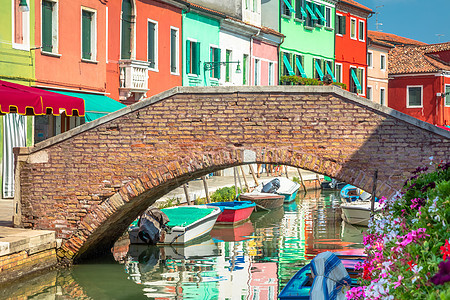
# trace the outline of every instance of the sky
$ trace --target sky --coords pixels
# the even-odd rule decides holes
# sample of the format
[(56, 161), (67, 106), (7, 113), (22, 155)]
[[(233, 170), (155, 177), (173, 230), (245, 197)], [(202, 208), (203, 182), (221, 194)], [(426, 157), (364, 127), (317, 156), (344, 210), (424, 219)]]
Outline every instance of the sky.
[[(441, 43), (450, 41), (450, 0), (354, 0), (357, 2), (371, 9), (375, 12), (379, 12), (378, 17), (378, 29), (383, 32), (390, 33), (420, 41), (427, 43)], [(369, 30), (377, 30), (376, 23), (376, 19), (377, 15), (373, 14), (369, 19)]]

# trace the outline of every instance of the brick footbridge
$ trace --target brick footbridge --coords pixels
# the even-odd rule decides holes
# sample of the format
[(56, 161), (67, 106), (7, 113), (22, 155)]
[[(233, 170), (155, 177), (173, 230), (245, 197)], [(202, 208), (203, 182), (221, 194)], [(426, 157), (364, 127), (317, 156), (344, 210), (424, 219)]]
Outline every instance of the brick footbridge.
[(391, 195), (402, 186), (411, 171), (428, 163), (430, 155), (437, 161), (448, 158), (450, 151), (450, 133), (436, 127), (354, 95), (336, 87), (273, 86), (269, 87), (177, 87), (28, 148), (15, 149), (17, 161), (16, 172), (15, 225), (27, 228), (55, 230), (58, 238), (64, 239), (57, 253), (62, 258), (77, 260), (109, 248), (133, 220), (158, 198), (192, 179), (226, 168), (255, 162), (282, 164), (309, 170), (326, 175), (371, 191), (374, 171), (378, 169), (377, 195)]

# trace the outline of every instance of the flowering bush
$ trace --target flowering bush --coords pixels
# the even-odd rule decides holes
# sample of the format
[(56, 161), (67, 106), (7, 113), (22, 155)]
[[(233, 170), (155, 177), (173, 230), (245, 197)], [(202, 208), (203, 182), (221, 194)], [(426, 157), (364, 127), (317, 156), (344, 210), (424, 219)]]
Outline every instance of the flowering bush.
[(347, 293), (347, 299), (450, 299), (450, 179), (450, 163), (441, 163), (431, 172), (427, 172), (428, 168), (418, 168), (410, 179), (406, 182), (402, 192), (397, 194), (391, 199), (381, 198), (384, 205), (383, 211), (374, 221), (369, 223), (369, 229), (364, 238), (365, 252), (369, 255), (361, 266), (362, 274), (361, 287), (353, 288)]

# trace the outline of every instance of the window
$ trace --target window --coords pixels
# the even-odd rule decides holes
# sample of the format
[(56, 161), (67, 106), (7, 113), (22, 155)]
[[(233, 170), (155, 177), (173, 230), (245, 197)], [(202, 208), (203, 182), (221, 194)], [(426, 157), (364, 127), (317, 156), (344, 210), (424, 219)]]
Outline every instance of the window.
[(291, 17), (291, 11), (295, 11), (294, 10), (292, 6), (292, 0), (282, 0), (280, 1), (281, 5), (281, 15), (285, 17)]
[(200, 43), (199, 43), (194, 40), (187, 40), (186, 43), (186, 73), (188, 74), (195, 75), (199, 75), (200, 73)]
[(368, 52), (367, 55), (367, 64), (369, 68), (373, 68), (373, 54), (372, 52)]
[(385, 99), (385, 88), (380, 88), (380, 104), (384, 106), (386, 106)]
[(342, 15), (336, 15), (336, 24), (335, 26), (336, 34), (341, 35), (345, 35), (346, 33), (346, 17)]
[(282, 66), (283, 64), (282, 71), (283, 72), (281, 72), (283, 76), (288, 76), (295, 75), (295, 73), (292, 68), (291, 54), (290, 53), (282, 52), (281, 58), (282, 56), (283, 61)]
[(170, 68), (171, 74), (178, 74), (179, 72), (178, 62), (179, 54), (178, 56), (179, 50), (179, 46), (178, 39), (179, 41), (178, 34), (178, 28), (171, 27), (170, 34)]
[(365, 41), (365, 25), (364, 21), (360, 20), (359, 21), (359, 40), (361, 41)]
[(259, 59), (255, 59), (254, 74), (254, 84), (255, 86), (260, 85), (260, 61)]
[(82, 59), (94, 61), (96, 58), (96, 18), (95, 11), (88, 9), (82, 8), (82, 38), (81, 42), (82, 46)]
[(363, 76), (364, 70), (359, 68), (351, 67), (350, 70), (350, 82), (349, 91), (353, 93), (355, 93), (362, 94), (364, 89), (363, 86)]
[(274, 85), (274, 66), (273, 62), (269, 62), (268, 67), (268, 84), (269, 86)]
[(212, 68), (210, 71), (210, 78), (220, 79), (220, 76), (221, 68), (219, 63), (221, 58), (221, 49), (216, 46), (210, 46), (210, 62), (212, 62)]
[[(20, 0), (13, 0), (12, 13), (12, 22), (13, 48), (28, 51), (30, 42), (30, 28), (29, 24), (30, 12), (20, 12), (19, 7)], [(29, 0), (26, 0), (27, 4), (29, 8)]]
[[(230, 63), (227, 63), (225, 67), (225, 82), (230, 82), (231, 80), (231, 76), (230, 65), (231, 67)], [(226, 57), (225, 61), (228, 62), (232, 61), (232, 51), (230, 50), (226, 50)], [(220, 61), (220, 57), (219, 55), (219, 60), (217, 61)]]
[(380, 60), (380, 67), (382, 71), (385, 71), (386, 69), (386, 56), (382, 54), (381, 53)]
[(422, 92), (423, 86), (407, 86), (407, 107), (409, 108), (422, 107)]
[(450, 85), (445, 85), (445, 93), (449, 93), (445, 96), (445, 106), (448, 107), (450, 106)]
[(245, 9), (255, 12), (257, 12), (257, 0), (245, 0)]
[(307, 16), (306, 12), (304, 8), (304, 0), (295, 0), (295, 18), (301, 20), (305, 20), (306, 16)]
[(247, 85), (248, 83), (248, 56), (249, 55), (245, 54), (243, 56), (243, 67), (242, 65), (243, 71), (242, 70), (243, 75), (243, 85)]
[(314, 9), (313, 10), (313, 11), (316, 16), (315, 25), (318, 25), (323, 26), (326, 24), (325, 11), (325, 7), (321, 5), (315, 4), (313, 4)]
[(154, 21), (149, 20), (148, 23), (148, 57), (149, 67), (152, 69), (156, 69), (158, 68), (157, 64), (157, 60), (158, 38), (158, 23)]
[(321, 80), (323, 80), (324, 72), (323, 74), (324, 67), (323, 69), (324, 63), (325, 62), (321, 59), (315, 58), (313, 60), (313, 70), (314, 78)]
[(336, 83), (336, 78), (334, 74), (334, 70), (332, 61), (328, 60), (324, 60), (323, 62), (324, 62), (323, 72), (330, 75), (334, 83), (335, 81)]
[(304, 56), (297, 54), (295, 55), (294, 56), (295, 74), (296, 76), (300, 76), (304, 78), (306, 78), (307, 77), (303, 67), (304, 65)]
[(57, 6), (57, 2), (42, 0), (42, 18), (41, 33), (42, 39), (41, 44), (43, 52), (58, 53), (58, 19), (57, 15), (58, 11)]
[(372, 93), (372, 88), (373, 87), (369, 86), (367, 88), (367, 98), (368, 100), (372, 100), (372, 96), (373, 98), (372, 94), (373, 92)]
[(134, 19), (133, 12), (133, 8), (131, 0), (122, 0), (122, 18), (121, 22), (122, 30), (121, 35), (122, 33), (121, 40), (121, 59), (131, 59), (131, 40), (133, 29), (133, 23)]
[(306, 8), (307, 16), (305, 22), (305, 26), (312, 27), (315, 25), (318, 19), (316, 15), (315, 16), (314, 7), (315, 7), (313, 3), (309, 2), (306, 2), (305, 6)]
[(350, 38), (352, 39), (356, 39), (356, 19), (351, 18), (350, 29)]
[(336, 62), (335, 67), (335, 77), (337, 82), (341, 82), (342, 84), (342, 64), (337, 64)]
[(331, 21), (332, 23), (331, 16), (332, 16), (331, 11), (332, 11), (330, 7), (325, 7), (325, 18), (326, 20), (325, 25), (327, 28), (331, 28)]

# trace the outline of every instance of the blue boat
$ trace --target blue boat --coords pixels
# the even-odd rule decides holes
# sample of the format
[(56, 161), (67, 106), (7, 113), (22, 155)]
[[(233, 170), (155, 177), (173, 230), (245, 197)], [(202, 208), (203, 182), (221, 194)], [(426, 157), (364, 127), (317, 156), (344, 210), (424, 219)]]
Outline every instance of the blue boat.
[[(311, 262), (300, 269), (289, 281), (277, 297), (281, 300), (290, 300), (294, 299), (299, 300), (310, 300), (310, 292), (313, 285), (313, 279), (311, 275)], [(351, 286), (357, 286), (357, 279), (358, 273), (354, 270), (356, 263), (364, 261), (362, 257), (352, 257), (346, 258), (339, 256), (341, 260), (351, 279)]]
[(340, 194), (342, 200), (347, 202), (351, 202), (359, 200), (361, 195), (363, 192), (362, 190), (352, 185), (348, 184), (341, 189)]

